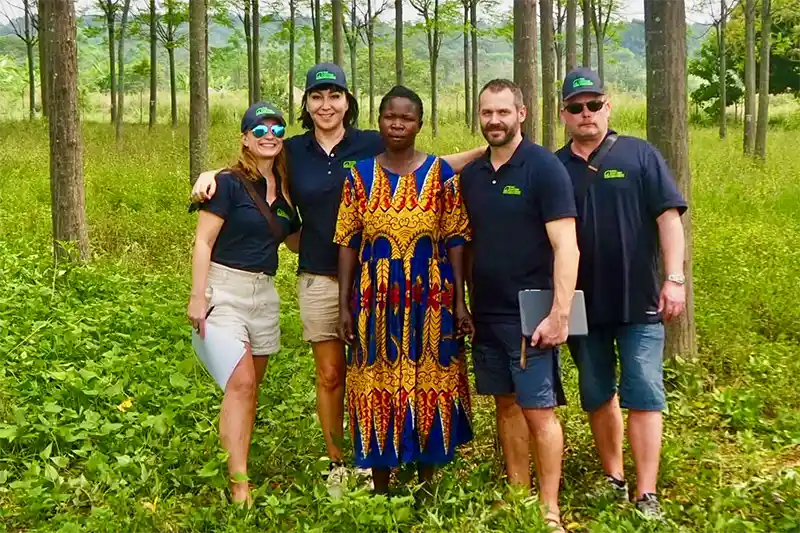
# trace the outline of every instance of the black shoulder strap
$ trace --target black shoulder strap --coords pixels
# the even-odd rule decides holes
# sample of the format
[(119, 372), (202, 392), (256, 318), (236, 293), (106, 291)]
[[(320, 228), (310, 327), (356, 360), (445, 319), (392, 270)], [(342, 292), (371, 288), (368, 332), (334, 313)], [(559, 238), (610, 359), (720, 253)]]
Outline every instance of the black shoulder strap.
[(241, 176), (239, 172), (232, 170), (231, 171), (243, 185), (251, 198), (259, 210), (266, 219), (271, 231), (276, 239), (279, 243), (283, 240), (284, 236), (280, 226), (277, 221), (274, 214), (267, 204), (265, 198), (261, 197), (255, 190), (251, 181)]
[(613, 133), (606, 136), (595, 155), (588, 161), (587, 172), (577, 191), (578, 196), (581, 197), (585, 194), (598, 172), (602, 162), (612, 149), (618, 138), (616, 134)]

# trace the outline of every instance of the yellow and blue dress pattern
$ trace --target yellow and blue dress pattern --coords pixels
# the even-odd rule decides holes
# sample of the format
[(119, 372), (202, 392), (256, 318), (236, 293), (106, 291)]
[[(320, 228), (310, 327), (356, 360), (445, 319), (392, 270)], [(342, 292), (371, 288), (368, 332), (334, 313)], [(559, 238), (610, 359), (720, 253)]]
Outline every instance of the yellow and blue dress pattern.
[(393, 468), (402, 463), (445, 464), (453, 459), (455, 447), (472, 439), (471, 410), (463, 341), (457, 338), (454, 317), (454, 284), (452, 268), (447, 258), (447, 248), (464, 244), (469, 240), (469, 222), (461, 199), (458, 177), (446, 162), (429, 155), (424, 164), (411, 174), (399, 176), (381, 167), (374, 158), (357, 162), (345, 182), (334, 241), (340, 245), (358, 249), (360, 258), (354, 282), (352, 306), (356, 339), (347, 356), (347, 398), (356, 464), (365, 468)]

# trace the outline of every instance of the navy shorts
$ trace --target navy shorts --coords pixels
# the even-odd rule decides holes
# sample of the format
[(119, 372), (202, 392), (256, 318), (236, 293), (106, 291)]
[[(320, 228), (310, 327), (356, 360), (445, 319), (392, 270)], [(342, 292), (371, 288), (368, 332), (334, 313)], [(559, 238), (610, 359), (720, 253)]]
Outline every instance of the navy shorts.
[[(582, 407), (586, 412), (593, 412), (607, 402), (619, 391), (621, 407), (640, 411), (663, 411), (666, 404), (663, 383), (663, 358), (665, 335), (663, 323), (591, 327), (587, 337), (571, 337), (567, 342), (579, 373), (579, 388)], [(619, 356), (620, 380), (618, 388), (616, 368)]]
[(529, 345), (526, 349), (526, 368), (521, 368), (521, 349), (522, 337), (520, 323), (512, 323), (476, 322), (473, 346), (473, 358), (477, 392), (486, 395), (515, 395), (517, 404), (526, 409), (544, 409), (566, 404), (561, 379), (559, 348), (540, 350)]

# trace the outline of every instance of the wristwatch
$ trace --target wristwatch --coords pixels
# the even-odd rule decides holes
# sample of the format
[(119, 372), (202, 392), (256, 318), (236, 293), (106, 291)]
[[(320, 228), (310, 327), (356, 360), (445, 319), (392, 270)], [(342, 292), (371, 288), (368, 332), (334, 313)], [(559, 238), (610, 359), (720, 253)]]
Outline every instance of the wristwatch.
[(668, 274), (665, 280), (675, 283), (679, 285), (684, 285), (686, 280), (685, 281), (685, 276), (682, 274)]

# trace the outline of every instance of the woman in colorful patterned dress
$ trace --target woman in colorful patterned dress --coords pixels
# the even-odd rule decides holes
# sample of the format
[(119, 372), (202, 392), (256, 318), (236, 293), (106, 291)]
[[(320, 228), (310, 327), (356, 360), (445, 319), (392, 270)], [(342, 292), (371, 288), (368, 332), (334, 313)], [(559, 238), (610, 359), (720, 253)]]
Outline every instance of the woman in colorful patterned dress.
[(372, 468), (375, 492), (387, 493), (391, 470), (403, 463), (418, 464), (420, 483), (430, 481), (435, 467), (452, 461), (456, 447), (472, 439), (470, 400), (462, 336), (473, 329), (464, 296), (463, 246), (469, 239), (467, 216), (460, 199), (458, 177), (444, 160), (415, 150), (415, 139), (422, 125), (423, 105), (417, 93), (398, 85), (383, 98), (379, 110), (379, 128), (387, 149), (383, 154), (358, 162), (345, 182), (334, 241), (339, 244), (340, 316), (340, 335), (349, 345), (347, 364), (347, 397), (356, 463), (361, 468)]

